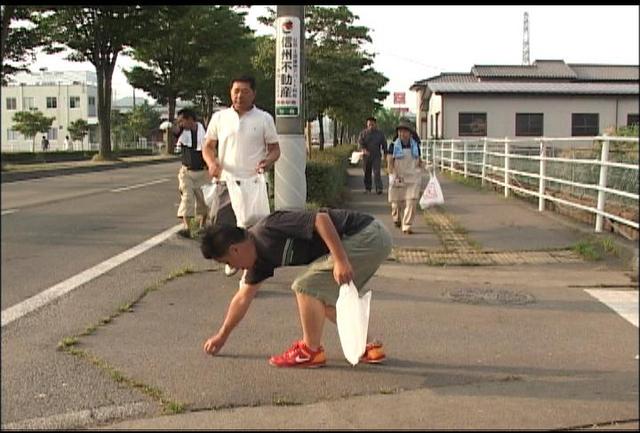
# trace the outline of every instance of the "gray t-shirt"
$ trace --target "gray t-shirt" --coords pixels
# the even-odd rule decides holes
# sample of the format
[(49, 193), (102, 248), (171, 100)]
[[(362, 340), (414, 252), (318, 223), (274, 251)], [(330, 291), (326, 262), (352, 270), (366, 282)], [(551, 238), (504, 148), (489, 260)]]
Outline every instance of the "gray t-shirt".
[(386, 150), (386, 139), (383, 132), (377, 128), (371, 129), (373, 130), (366, 129), (361, 132), (359, 137), (358, 142), (361, 148), (367, 149), (373, 157), (380, 157)]
[[(249, 284), (256, 284), (274, 275), (274, 269), (283, 266), (294, 266), (308, 264), (320, 257), (329, 253), (327, 246), (315, 230), (316, 211), (276, 211), (258, 222), (248, 230), (256, 245), (257, 259), (253, 267), (247, 270), (245, 282)], [(328, 213), (340, 237), (352, 235), (358, 232), (368, 225), (374, 219), (371, 215), (349, 210), (337, 209), (323, 209), (319, 211)]]

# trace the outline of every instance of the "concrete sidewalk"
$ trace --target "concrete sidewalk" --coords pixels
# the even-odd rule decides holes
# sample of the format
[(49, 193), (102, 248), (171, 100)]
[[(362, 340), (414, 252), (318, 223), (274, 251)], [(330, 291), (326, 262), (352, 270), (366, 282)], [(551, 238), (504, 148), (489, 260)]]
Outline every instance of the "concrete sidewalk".
[(5, 183), (24, 180), (55, 176), (123, 168), (134, 166), (178, 161), (180, 157), (173, 155), (158, 154), (160, 155), (151, 155), (120, 157), (118, 161), (105, 161), (95, 162), (90, 160), (72, 161), (53, 162), (32, 164), (11, 164), (7, 167), (5, 167), (0, 175), (1, 182)]
[[(100, 360), (139, 389), (153, 389), (156, 406), (138, 413), (139, 418), (122, 421), (121, 415), (97, 417), (95, 411), (72, 423), (47, 424), (46, 428), (95, 427), (99, 424), (108, 429), (525, 429), (638, 428), (638, 329), (584, 291), (585, 287), (608, 286), (637, 292), (622, 261), (586, 262), (578, 257), (486, 265), (410, 264), (401, 258), (405, 250), (425, 254), (508, 254), (567, 250), (584, 236), (583, 232), (514, 199), (464, 186), (440, 176), (446, 204), (440, 209), (417, 214), (414, 235), (405, 235), (392, 225), (386, 195), (365, 194), (360, 169), (350, 169), (348, 207), (372, 213), (387, 225), (394, 236), (394, 253), (368, 284), (373, 291), (369, 333), (384, 340), (388, 356), (385, 364), (349, 366), (342, 355), (335, 326), (326, 323), (323, 343), (327, 353), (327, 367), (313, 370), (276, 369), (268, 365), (268, 356), (280, 352), (301, 335), (294, 297), (288, 287), (301, 268), (282, 268), (262, 286), (243, 322), (237, 327), (218, 356), (212, 357), (201, 352), (204, 340), (218, 329), (238, 284), (238, 277), (225, 278), (220, 265), (202, 258), (197, 242), (174, 237), (163, 248), (181, 251), (176, 264), (191, 269), (142, 297), (132, 308), (78, 341), (77, 348)], [(161, 415), (176, 410), (181, 407), (186, 413)], [(18, 427), (43, 426), (35, 422)]]

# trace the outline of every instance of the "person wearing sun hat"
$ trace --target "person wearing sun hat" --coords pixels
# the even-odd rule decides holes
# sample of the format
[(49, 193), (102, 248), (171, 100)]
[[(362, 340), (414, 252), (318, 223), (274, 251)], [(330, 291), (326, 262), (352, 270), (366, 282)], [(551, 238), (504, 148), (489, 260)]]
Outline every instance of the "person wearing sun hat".
[(411, 123), (403, 119), (396, 128), (397, 138), (389, 145), (387, 153), (387, 164), (389, 175), (388, 200), (391, 204), (391, 214), (395, 226), (401, 228), (404, 234), (412, 234), (412, 227), (416, 206), (421, 194), (422, 178), (422, 163), (419, 143), (414, 137), (415, 133)]

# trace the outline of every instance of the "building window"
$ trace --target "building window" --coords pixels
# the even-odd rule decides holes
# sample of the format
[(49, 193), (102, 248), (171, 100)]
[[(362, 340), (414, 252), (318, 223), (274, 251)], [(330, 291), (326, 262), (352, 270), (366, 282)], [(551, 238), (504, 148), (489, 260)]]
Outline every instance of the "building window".
[(80, 97), (75, 96), (71, 96), (69, 99), (69, 107), (72, 108), (80, 108)]
[(12, 129), (7, 129), (7, 140), (10, 141), (21, 140), (20, 133)]
[(23, 110), (29, 110), (33, 108), (35, 108), (34, 97), (24, 97), (23, 100)]
[(430, 137), (435, 138), (434, 133), (434, 127), (435, 117), (433, 114), (429, 117), (431, 117), (430, 126), (430, 130), (429, 135)]
[(6, 109), (9, 110), (16, 110), (17, 108), (17, 101), (15, 97), (7, 97), (6, 100)]
[(636, 114), (628, 114), (627, 117), (627, 126), (631, 126), (640, 124), (640, 117), (638, 113), (634, 113)]
[(57, 98), (55, 97), (47, 97), (46, 100), (46, 107), (49, 109), (53, 109), (57, 108)]
[(439, 131), (440, 117), (440, 112), (439, 112), (435, 114), (435, 137), (437, 138), (441, 138), (440, 129)]
[(597, 136), (599, 133), (599, 113), (572, 113), (572, 136)]
[(93, 96), (89, 96), (88, 99), (88, 116), (93, 117), (95, 117), (97, 113), (96, 108), (96, 98)]
[(58, 129), (56, 128), (51, 128), (48, 130), (47, 137), (50, 140), (57, 140), (58, 134)]
[(543, 136), (543, 113), (516, 113), (516, 136)]
[(487, 113), (459, 113), (459, 136), (487, 136)]

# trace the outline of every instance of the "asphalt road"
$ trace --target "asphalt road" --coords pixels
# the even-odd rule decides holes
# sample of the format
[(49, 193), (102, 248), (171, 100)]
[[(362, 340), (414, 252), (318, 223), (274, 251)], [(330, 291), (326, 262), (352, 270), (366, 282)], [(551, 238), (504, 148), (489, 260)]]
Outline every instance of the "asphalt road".
[[(178, 161), (130, 168), (27, 180), (2, 184), (2, 311), (14, 306), (174, 226), (179, 222), (175, 216), (179, 200), (177, 189)], [(139, 296), (148, 287), (184, 264), (175, 259), (183, 254), (184, 240), (174, 238), (60, 297), (2, 328), (2, 422), (50, 416), (100, 407), (122, 406), (131, 403), (144, 410), (144, 396), (132, 389), (115, 382), (89, 362), (74, 358), (57, 350), (58, 342), (70, 335), (75, 335), (100, 318), (107, 317), (124, 304)]]
[(176, 174), (179, 166), (178, 162), (46, 178), (2, 184), (2, 310), (20, 302), (143, 241), (177, 223), (175, 216), (179, 199)]

